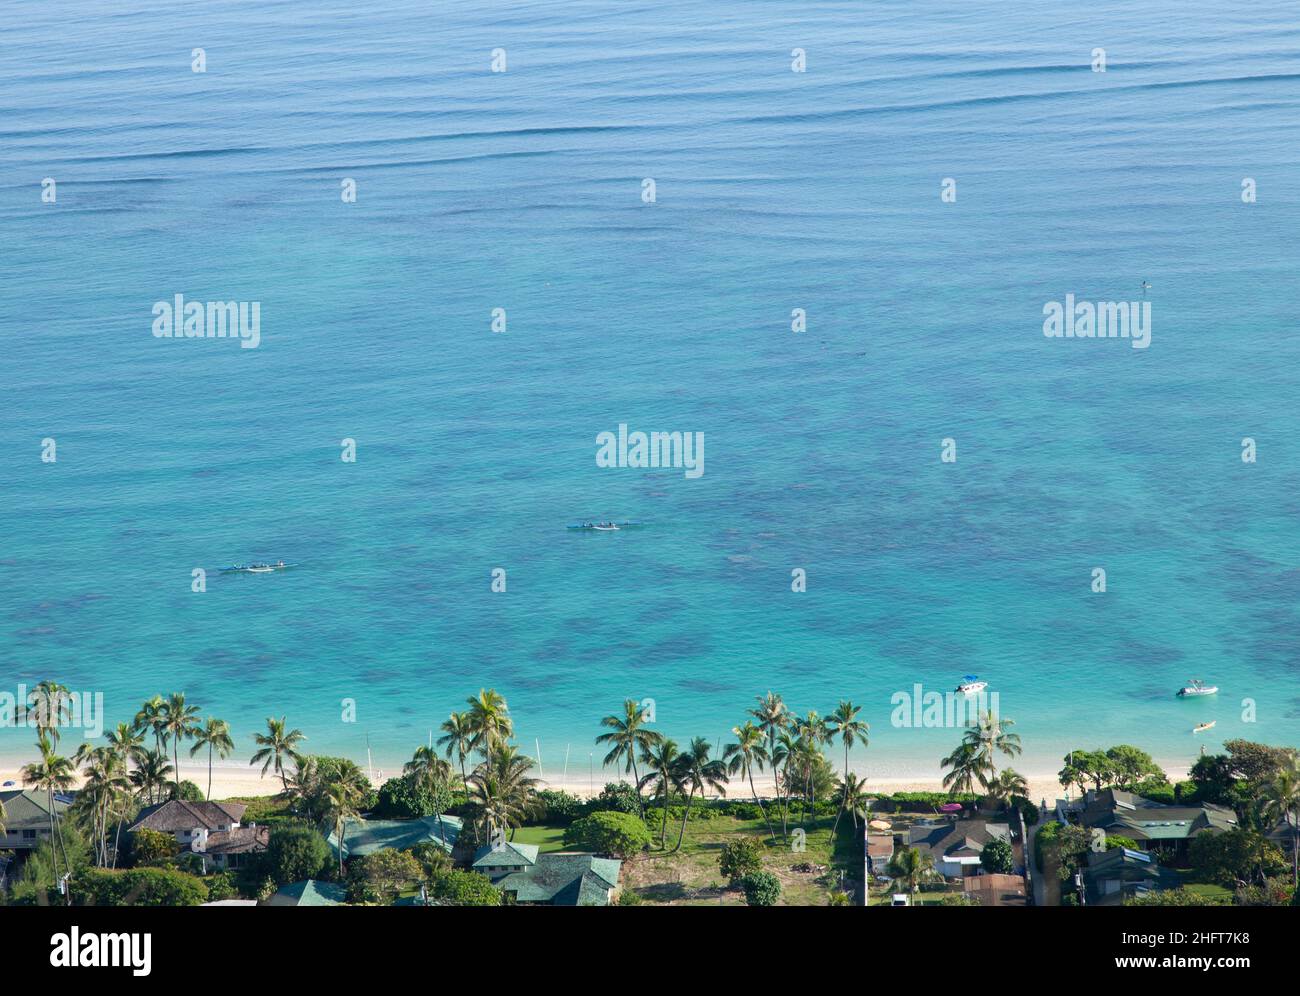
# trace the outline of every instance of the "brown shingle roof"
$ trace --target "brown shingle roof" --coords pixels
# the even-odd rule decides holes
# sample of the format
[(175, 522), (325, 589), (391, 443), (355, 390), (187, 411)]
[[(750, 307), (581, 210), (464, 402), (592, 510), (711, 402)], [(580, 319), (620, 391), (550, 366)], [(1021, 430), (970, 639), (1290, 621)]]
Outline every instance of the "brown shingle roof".
[(209, 834), (205, 849), (207, 854), (228, 854), (258, 852), (266, 850), (269, 839), (269, 826), (247, 826), (228, 831), (216, 831)]
[(144, 809), (134, 824), (128, 829), (132, 832), (147, 829), (171, 833), (189, 832), (202, 827), (214, 832), (220, 826), (238, 823), (247, 807), (240, 803), (189, 802), (170, 800), (164, 803)]

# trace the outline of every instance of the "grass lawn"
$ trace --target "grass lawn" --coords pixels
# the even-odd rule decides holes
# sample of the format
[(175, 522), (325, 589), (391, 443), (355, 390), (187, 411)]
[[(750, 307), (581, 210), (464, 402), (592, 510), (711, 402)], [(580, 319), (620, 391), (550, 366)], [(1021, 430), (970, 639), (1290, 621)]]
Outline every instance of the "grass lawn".
[[(776, 874), (782, 885), (781, 905), (827, 905), (830, 892), (838, 886), (840, 867), (848, 880), (861, 878), (861, 827), (856, 831), (842, 820), (839, 839), (833, 850), (830, 828), (834, 818), (826, 817), (808, 825), (804, 851), (794, 851), (790, 842), (779, 839), (772, 843), (762, 820), (747, 821), (717, 815), (710, 820), (692, 819), (688, 825), (681, 849), (673, 854), (679, 823), (673, 823), (667, 836), (667, 851), (653, 850), (624, 863), (624, 888), (634, 889), (646, 903), (668, 905), (745, 905), (742, 890), (728, 888), (718, 868), (719, 853), (724, 843), (743, 835), (764, 843), (763, 870)], [(846, 891), (853, 891), (857, 881), (849, 882)], [(812, 869), (796, 870), (801, 865), (812, 865)]]
[(515, 831), (513, 839), (515, 843), (537, 845), (542, 853), (549, 852), (562, 851), (566, 849), (563, 840), (565, 827), (540, 825), (538, 826), (527, 826), (519, 828)]
[(1231, 890), (1218, 884), (1185, 882), (1184, 886), (1187, 891), (1207, 899), (1232, 903), (1236, 894)]

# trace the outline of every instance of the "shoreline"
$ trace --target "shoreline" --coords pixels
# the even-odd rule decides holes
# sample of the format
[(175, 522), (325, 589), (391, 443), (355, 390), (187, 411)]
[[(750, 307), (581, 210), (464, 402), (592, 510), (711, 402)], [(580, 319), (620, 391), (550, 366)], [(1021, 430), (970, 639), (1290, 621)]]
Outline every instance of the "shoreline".
[[(259, 770), (251, 766), (226, 763), (212, 768), (212, 795), (213, 799), (267, 797), (277, 795), (281, 790), (281, 780), (271, 772), (262, 777)], [(866, 779), (868, 791), (878, 794), (891, 794), (901, 792), (943, 792), (942, 775), (938, 773), (892, 773), (873, 776), (868, 768)], [(564, 791), (584, 799), (600, 793), (606, 783), (621, 780), (631, 781), (631, 776), (607, 770), (594, 778), (575, 776), (541, 778), (542, 788)], [(1035, 805), (1066, 797), (1054, 772), (1020, 772), (1028, 784), (1028, 797)], [(23, 787), (18, 770), (28, 761), (0, 757), (0, 784), (12, 780), (16, 785), (6, 787), (5, 791)], [(182, 765), (182, 780), (194, 782), (203, 791), (207, 786), (207, 768), (194, 765)], [(769, 773), (755, 774), (754, 787), (763, 799), (774, 795), (774, 781)], [(736, 779), (728, 785), (727, 798), (742, 800), (753, 797), (749, 784)], [(1171, 783), (1187, 779), (1187, 772), (1162, 765)], [(374, 787), (378, 788), (382, 781), (399, 773), (400, 769), (390, 771), (375, 769)], [(459, 773), (452, 781), (459, 785)]]

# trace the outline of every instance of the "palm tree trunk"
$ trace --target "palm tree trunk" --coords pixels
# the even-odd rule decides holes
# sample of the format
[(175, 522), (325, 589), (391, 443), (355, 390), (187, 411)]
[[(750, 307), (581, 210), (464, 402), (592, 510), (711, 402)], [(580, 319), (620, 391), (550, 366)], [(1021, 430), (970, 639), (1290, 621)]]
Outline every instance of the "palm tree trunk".
[(211, 742), (209, 742), (209, 779), (206, 797), (210, 801), (212, 778), (212, 771), (213, 759), (212, 755), (213, 747)]
[(638, 800), (638, 814), (640, 818), (644, 820), (644, 809), (638, 772), (634, 755), (630, 748), (629, 756), (634, 777), (634, 785)]
[(1300, 824), (1293, 826), (1293, 886), (1300, 886)]
[(65, 870), (68, 876), (68, 880), (65, 884), (65, 905), (71, 905), (70, 886), (71, 870), (66, 848), (62, 846), (61, 834), (58, 829), (57, 820), (55, 813), (53, 786), (52, 783), (47, 790), (47, 796), (51, 829), (51, 842), (54, 852), (56, 873), (57, 875), (58, 856), (61, 848)]
[(688, 796), (687, 805), (685, 809), (679, 832), (679, 839), (671, 853), (677, 853), (681, 848), (684, 838), (684, 832), (693, 800), (694, 788), (693, 786)]
[(665, 783), (663, 789), (663, 795), (661, 833), (661, 840), (660, 845), (662, 851), (666, 848), (666, 831), (668, 812), (668, 799), (670, 792), (670, 786)]
[(752, 769), (747, 763), (746, 770), (753, 795), (762, 813), (770, 835), (774, 843), (776, 839), (773, 828), (767, 813), (757, 793), (752, 776)]

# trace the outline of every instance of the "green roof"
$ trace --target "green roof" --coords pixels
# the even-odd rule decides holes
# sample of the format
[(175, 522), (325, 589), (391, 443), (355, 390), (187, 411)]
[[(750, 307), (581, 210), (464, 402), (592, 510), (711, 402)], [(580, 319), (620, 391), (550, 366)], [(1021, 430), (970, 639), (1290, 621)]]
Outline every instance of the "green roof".
[[(450, 854), (461, 832), (462, 820), (452, 816), (430, 817), (411, 820), (352, 820), (345, 823), (343, 843), (343, 857), (364, 856), (385, 849), (405, 850), (424, 842), (434, 842)], [(326, 838), (329, 845), (336, 855), (339, 851), (335, 831), (331, 828)]]
[(1204, 831), (1221, 831), (1231, 829), (1237, 825), (1235, 813), (1223, 807), (1207, 804), (1192, 806), (1168, 805), (1143, 798), (1132, 793), (1116, 790), (1106, 790), (1098, 794), (1088, 803), (1080, 819), (1084, 826), (1104, 828), (1107, 832), (1142, 840), (1156, 841), (1185, 839)]
[(517, 902), (542, 903), (564, 906), (608, 905), (608, 891), (617, 886), (621, 864), (618, 860), (599, 858), (589, 854), (545, 853), (537, 856), (536, 863), (524, 869), (493, 879), (493, 884), (502, 891), (514, 893)]
[(338, 884), (309, 879), (285, 885), (263, 904), (270, 906), (335, 906), (344, 904), (346, 897), (346, 889)]
[(509, 867), (523, 869), (536, 863), (540, 846), (520, 843), (507, 842), (498, 847), (484, 846), (476, 852), (472, 866), (475, 870), (487, 867), (496, 868)]

